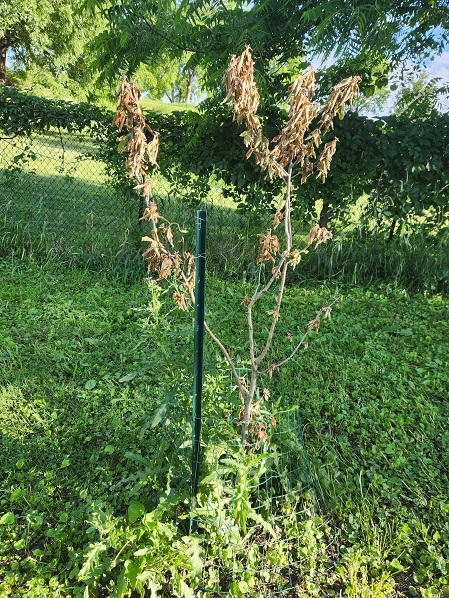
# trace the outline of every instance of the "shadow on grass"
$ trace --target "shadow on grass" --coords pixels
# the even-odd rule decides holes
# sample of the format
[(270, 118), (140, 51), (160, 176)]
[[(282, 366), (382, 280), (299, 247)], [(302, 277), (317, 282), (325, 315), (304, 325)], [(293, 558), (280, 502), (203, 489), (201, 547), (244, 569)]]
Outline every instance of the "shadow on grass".
[[(16, 231), (15, 239), (16, 246), (39, 247), (55, 251), (58, 256), (67, 253), (85, 254), (95, 257), (125, 253), (128, 257), (142, 251), (140, 240), (142, 236), (152, 234), (149, 222), (139, 222), (139, 197), (132, 193), (121, 193), (100, 183), (88, 182), (78, 177), (39, 174), (35, 172), (11, 171), (4, 169), (0, 171), (0, 215), (3, 222), (3, 245), (12, 245), (12, 233)], [(257, 242), (257, 233), (269, 226), (269, 221), (262, 225), (260, 217), (250, 217), (240, 214), (231, 208), (223, 207), (211, 202), (194, 204), (182, 201), (168, 191), (168, 182), (154, 198), (160, 207), (160, 211), (169, 221), (176, 222), (185, 230), (185, 247), (193, 254), (195, 250), (195, 218), (197, 209), (206, 209), (208, 214), (208, 264), (210, 271), (219, 271), (224, 274), (241, 277), (254, 268)]]
[(61, 137), (57, 131), (50, 131), (43, 135), (37, 135), (33, 136), (33, 148), (40, 152), (45, 153), (45, 151), (48, 147), (49, 153), (49, 158), (56, 159), (57, 154), (56, 152), (62, 153), (63, 151), (74, 152), (81, 154), (91, 154), (95, 152), (97, 146), (93, 139), (88, 136), (84, 136), (79, 134), (73, 133), (68, 134), (63, 132), (62, 135), (62, 144), (61, 141)]
[[(44, 383), (33, 379), (23, 385), (7, 385), (0, 394), (3, 415), (0, 420), (2, 430), (1, 441), (3, 459), (0, 468), (4, 496), (7, 488), (23, 488), (23, 496), (32, 507), (48, 511), (48, 515), (63, 508), (63, 501), (77, 502), (83, 491), (98, 500), (109, 500), (118, 511), (123, 511), (130, 500), (130, 492), (135, 482), (124, 481), (140, 468), (127, 457), (129, 453), (153, 455), (157, 448), (157, 437), (148, 434), (139, 439), (142, 418), (155, 408), (152, 397), (145, 398), (139, 393), (110, 396), (107, 388), (100, 388), (95, 392), (84, 391), (72, 383), (60, 384)], [(116, 485), (123, 491), (110, 494), (108, 489)], [(22, 509), (28, 510), (24, 502)]]

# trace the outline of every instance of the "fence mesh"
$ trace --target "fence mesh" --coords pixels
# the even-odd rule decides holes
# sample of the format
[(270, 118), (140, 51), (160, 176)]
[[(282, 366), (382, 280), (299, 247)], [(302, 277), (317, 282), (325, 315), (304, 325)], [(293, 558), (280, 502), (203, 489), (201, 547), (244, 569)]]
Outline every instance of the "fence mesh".
[[(293, 409), (272, 414), (260, 413), (260, 422), (267, 432), (265, 439), (248, 450), (241, 443), (238, 419), (239, 406), (235, 403), (230, 411), (218, 413), (216, 405), (206, 405), (202, 425), (202, 442), (199, 490), (194, 512), (206, 549), (203, 583), (198, 595), (211, 596), (228, 595), (238, 572), (241, 593), (254, 592), (264, 596), (283, 594), (294, 595), (314, 571), (328, 567), (333, 550), (328, 520), (324, 513), (318, 485), (309, 465), (304, 447), (298, 410)], [(54, 131), (29, 137), (0, 138), (0, 211), (3, 240), (20, 234), (20, 242), (33, 246), (42, 243), (55, 252), (93, 256), (130, 251), (140, 257), (139, 239), (149, 232), (149, 224), (139, 222), (140, 200), (137, 194), (118, 190), (109, 181), (104, 163), (96, 157), (96, 148), (91, 137)], [(255, 268), (255, 233), (260, 231), (261, 222), (239, 214), (223, 194), (219, 184), (212, 185), (208, 197), (200, 202), (192, 201), (191, 190), (180, 191), (160, 176), (155, 177), (154, 198), (162, 214), (189, 231), (186, 236), (186, 247), (194, 253), (195, 237), (195, 210), (203, 208), (208, 210), (208, 264), (222, 269)], [(166, 467), (167, 485), (171, 478), (177, 478), (180, 486), (188, 484), (190, 473), (191, 428), (186, 410), (178, 410), (167, 415), (161, 438), (161, 451), (156, 457)], [(225, 544), (230, 548), (226, 554), (216, 552), (216, 546)], [(216, 543), (217, 536), (227, 541)]]
[[(210, 597), (247, 594), (261, 596), (302, 596), (318, 573), (329, 571), (337, 553), (334, 529), (318, 482), (310, 465), (305, 448), (299, 411), (297, 407), (270, 413), (263, 411), (252, 421), (256, 426), (263, 425), (267, 432), (266, 439), (258, 443), (243, 447), (239, 431), (238, 402), (230, 400), (228, 410), (210, 403), (203, 404), (200, 468), (200, 483), (192, 513), (195, 520), (195, 532), (204, 548), (201, 582), (197, 589), (197, 596)], [(192, 429), (187, 412), (175, 405), (166, 414), (162, 428), (164, 437), (164, 454), (156, 457), (165, 461), (171, 485), (187, 491), (190, 473), (191, 435)]]
[[(59, 254), (94, 256), (115, 256), (122, 253), (133, 254), (137, 259), (141, 253), (140, 238), (149, 232), (149, 224), (139, 221), (140, 199), (135, 191), (114, 187), (107, 175), (106, 164), (96, 157), (98, 149), (90, 136), (53, 130), (46, 133), (8, 138), (0, 132), (0, 212), (3, 240), (19, 241), (25, 248), (43, 246)], [(154, 188), (154, 198), (164, 216), (189, 231), (186, 237), (187, 248), (194, 251), (194, 217), (197, 209), (207, 209), (210, 233), (209, 264), (223, 269), (249, 266), (254, 259), (255, 233), (257, 222), (237, 212), (232, 202), (224, 197), (219, 183), (213, 184), (207, 196), (197, 202), (193, 189), (180, 188), (156, 174)]]
[(11, 230), (19, 226), (31, 243), (44, 238), (55, 248), (88, 253), (104, 251), (108, 245), (119, 246), (137, 214), (133, 207), (131, 198), (118, 193), (108, 186), (104, 164), (94, 158), (95, 147), (89, 137), (49, 132), (48, 134), (2, 140), (0, 152), (0, 173), (1, 209), (4, 222)]
[[(317, 482), (311, 469), (305, 451), (298, 408), (258, 417), (267, 431), (269, 442), (265, 441), (251, 449), (243, 448), (238, 434), (229, 434), (228, 439), (220, 441), (220, 428), (237, 430), (239, 424), (208, 419), (203, 424), (203, 464), (197, 512), (199, 532), (207, 536), (203, 592), (214, 595), (229, 595), (230, 590), (235, 591), (233, 580), (238, 577), (241, 591), (263, 596), (298, 595), (315, 573), (328, 567), (334, 554), (332, 535)], [(226, 554), (216, 552), (216, 537), (225, 538), (231, 548)]]

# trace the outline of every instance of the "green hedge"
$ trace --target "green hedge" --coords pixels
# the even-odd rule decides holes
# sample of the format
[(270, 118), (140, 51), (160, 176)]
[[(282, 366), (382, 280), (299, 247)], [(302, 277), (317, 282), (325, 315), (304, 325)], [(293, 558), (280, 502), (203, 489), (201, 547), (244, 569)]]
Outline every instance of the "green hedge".
[[(333, 134), (340, 140), (326, 184), (310, 178), (305, 186), (297, 185), (296, 202), (303, 213), (312, 210), (317, 199), (322, 199), (328, 214), (341, 216), (350, 211), (355, 201), (364, 193), (370, 195), (366, 220), (391, 228), (415, 215), (426, 216), (429, 222), (440, 224), (447, 217), (449, 193), (449, 115), (433, 112), (420, 121), (395, 115), (373, 120), (350, 112), (343, 121), (337, 123)], [(147, 113), (150, 125), (161, 133), (159, 162), (161, 173), (181, 197), (197, 201), (207, 196), (212, 181), (219, 182), (225, 195), (235, 201), (241, 209), (250, 210), (270, 207), (282, 191), (279, 181), (270, 181), (252, 160), (246, 160), (241, 130), (232, 120), (228, 107), (208, 101), (201, 112), (188, 111), (165, 114)], [(77, 104), (40, 98), (3, 85), (0, 89), (0, 127), (7, 136), (30, 135), (35, 131), (45, 131), (51, 127), (90, 132), (98, 144), (99, 157), (107, 163), (110, 176), (117, 185), (129, 185), (123, 165), (123, 156), (117, 153), (117, 130), (110, 125), (112, 114), (88, 103)], [(266, 134), (273, 137), (281, 127), (285, 113), (273, 107), (263, 118)]]

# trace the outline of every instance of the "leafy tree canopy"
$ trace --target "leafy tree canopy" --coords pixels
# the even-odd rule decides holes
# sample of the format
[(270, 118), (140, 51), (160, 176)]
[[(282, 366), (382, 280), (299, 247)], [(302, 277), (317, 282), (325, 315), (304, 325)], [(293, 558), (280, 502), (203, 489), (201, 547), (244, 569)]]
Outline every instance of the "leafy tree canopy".
[[(238, 53), (247, 45), (251, 45), (260, 75), (258, 83), (261, 88), (266, 87), (271, 99), (280, 98), (290, 76), (286, 65), (312, 54), (345, 59), (340, 66), (350, 61), (357, 63), (365, 72), (364, 85), (368, 93), (386, 81), (386, 71), (406, 60), (422, 61), (423, 57), (441, 52), (448, 39), (449, 25), (449, 8), (446, 0), (414, 0), (410, 1), (356, 0), (350, 3), (339, 0), (318, 1), (310, 0), (299, 4), (290, 0), (256, 0), (250, 3), (241, 1), (209, 2), (202, 0), (166, 0), (159, 2), (144, 0), (85, 0), (86, 6), (93, 10), (99, 9), (108, 22), (108, 29), (96, 38), (94, 46), (98, 54), (98, 65), (107, 79), (120, 72), (134, 73), (141, 61), (150, 64), (165, 52), (179, 58), (188, 54), (187, 68), (194, 69), (200, 64), (205, 70), (205, 86), (215, 92), (218, 88), (218, 82), (231, 53)], [(379, 72), (379, 63), (384, 66), (383, 72)]]
[(28, 69), (32, 67), (42, 67), (56, 76), (64, 71), (71, 77), (81, 81), (86, 74), (88, 58), (83, 52), (86, 40), (95, 36), (98, 27), (102, 26), (100, 15), (93, 17), (80, 10), (80, 2), (69, 0), (18, 0), (14, 3), (7, 0), (0, 0), (0, 13), (2, 17), (0, 21), (0, 83), (5, 82), (7, 53), (12, 50), (14, 62)]
[(325, 2), (307, 3), (303, 17), (311, 26), (310, 45), (315, 51), (328, 55), (355, 55), (364, 49), (370, 48), (382, 53), (395, 67), (399, 63), (408, 60), (419, 62), (433, 54), (441, 53), (448, 40), (449, 26), (449, 6), (446, 0), (375, 0), (355, 0), (351, 3), (329, 0)]

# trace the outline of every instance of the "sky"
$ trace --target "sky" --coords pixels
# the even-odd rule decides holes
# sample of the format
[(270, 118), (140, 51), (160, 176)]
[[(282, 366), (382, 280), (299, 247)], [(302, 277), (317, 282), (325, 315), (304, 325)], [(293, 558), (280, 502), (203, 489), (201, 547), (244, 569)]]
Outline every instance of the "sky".
[(444, 53), (434, 59), (433, 61), (429, 62), (429, 67), (428, 65), (429, 73), (434, 77), (441, 77), (444, 81), (449, 82), (449, 47)]
[[(427, 68), (429, 75), (433, 78), (435, 77), (440, 78), (439, 84), (444, 85), (449, 85), (449, 45), (442, 54), (436, 57), (433, 61), (429, 61)], [(440, 109), (443, 111), (449, 111), (449, 97), (440, 97), (441, 107)]]

